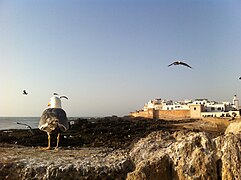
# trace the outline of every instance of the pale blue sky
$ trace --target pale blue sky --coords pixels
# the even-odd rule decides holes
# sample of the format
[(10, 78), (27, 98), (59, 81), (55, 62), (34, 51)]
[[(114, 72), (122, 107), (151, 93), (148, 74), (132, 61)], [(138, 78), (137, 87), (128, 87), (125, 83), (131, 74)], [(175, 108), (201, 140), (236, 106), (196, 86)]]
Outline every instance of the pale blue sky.
[[(122, 116), (141, 108), (149, 99), (160, 98), (177, 100), (203, 98), (219, 101), (231, 101), (235, 93), (241, 100), (241, 83), (238, 79), (241, 75), (241, 1), (237, 0), (104, 0), (8, 0), (0, 0), (0, 116), (40, 116), (53, 92), (68, 96), (69, 100), (63, 100), (63, 107), (69, 116), (100, 116), (115, 115)], [(172, 61), (180, 59), (194, 67), (191, 69), (183, 67), (167, 67)], [(21, 93), (25, 88), (30, 94), (24, 97)]]

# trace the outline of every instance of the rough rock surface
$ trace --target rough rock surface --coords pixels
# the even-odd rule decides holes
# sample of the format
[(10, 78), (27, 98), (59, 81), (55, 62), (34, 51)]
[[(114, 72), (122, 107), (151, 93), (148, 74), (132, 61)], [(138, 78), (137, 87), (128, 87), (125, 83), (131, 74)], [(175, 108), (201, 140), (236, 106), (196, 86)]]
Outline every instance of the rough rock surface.
[[(125, 179), (127, 173), (132, 170), (134, 166), (127, 152), (123, 150), (103, 149), (104, 148), (99, 149), (97, 148), (93, 149), (85, 148), (73, 150), (44, 151), (36, 148), (16, 147), (12, 148), (6, 147), (0, 149), (0, 155), (1, 153), (0, 162), (0, 179), (69, 179)], [(33, 153), (35, 154), (33, 157)]]
[[(130, 152), (130, 155), (133, 159), (136, 165), (136, 170), (133, 172), (128, 174), (128, 179), (135, 179), (137, 173), (139, 178), (136, 179), (151, 179), (157, 179), (156, 176), (151, 177), (149, 174), (156, 174), (162, 172), (163, 179), (206, 179), (210, 178), (213, 179), (217, 179), (217, 172), (215, 158), (215, 144), (206, 134), (202, 132), (198, 133), (192, 132), (187, 133), (183, 132), (178, 132), (171, 134), (161, 131), (151, 133), (151, 134), (147, 137), (140, 140), (133, 148)], [(167, 168), (163, 172), (162, 163)], [(145, 171), (143, 171), (143, 166), (145, 167)]]
[[(15, 130), (6, 137), (7, 132), (3, 132), (0, 136), (0, 143), (2, 143), (2, 147), (0, 147), (0, 179), (123, 179), (134, 180), (179, 179), (183, 180), (190, 179), (241, 179), (241, 136), (238, 134), (219, 132), (213, 129), (208, 132), (201, 131), (194, 128), (187, 130), (178, 126), (173, 122), (151, 121), (127, 122), (127, 121), (113, 121), (108, 127), (108, 121), (103, 121), (101, 125), (97, 123), (91, 124), (87, 123), (81, 124), (77, 127), (70, 129), (71, 134), (63, 134), (67, 137), (62, 139), (62, 147), (57, 151), (54, 150), (46, 151), (39, 150), (38, 146), (43, 144), (37, 144), (38, 137), (24, 134), (15, 136)], [(188, 121), (181, 124), (188, 123), (187, 128), (194, 121)], [(31, 141), (36, 143), (31, 146)], [(201, 130), (205, 130), (204, 125)], [(36, 129), (35, 133), (38, 133)]]
[(241, 136), (229, 133), (228, 135), (218, 137), (214, 140), (216, 144), (217, 150), (217, 165), (219, 168), (220, 173), (221, 171), (220, 177), (222, 177), (222, 179), (241, 179)]
[(207, 133), (201, 132), (197, 133), (193, 132), (177, 132), (172, 134), (168, 134), (165, 132), (160, 131), (151, 133), (149, 136), (138, 141), (130, 152), (131, 157), (136, 166), (135, 171), (128, 173), (127, 180), (139, 180), (144, 179), (148, 180), (161, 179), (204, 179), (241, 179), (241, 136), (232, 134), (224, 135), (211, 139)]
[(240, 121), (236, 121), (236, 122), (231, 123), (227, 128), (225, 132), (225, 134), (231, 133), (236, 134), (241, 134), (241, 122)]

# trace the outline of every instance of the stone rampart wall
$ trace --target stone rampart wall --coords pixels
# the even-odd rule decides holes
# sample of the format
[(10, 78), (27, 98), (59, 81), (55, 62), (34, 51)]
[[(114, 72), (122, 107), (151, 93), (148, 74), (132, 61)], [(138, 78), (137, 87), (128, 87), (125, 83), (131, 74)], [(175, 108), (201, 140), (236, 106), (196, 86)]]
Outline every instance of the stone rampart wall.
[(160, 110), (159, 109), (158, 114), (159, 119), (164, 119), (162, 118), (166, 119), (179, 118), (190, 118), (190, 110)]
[(190, 118), (190, 111), (188, 110), (156, 110), (150, 109), (147, 111), (142, 111), (132, 112), (131, 115), (135, 117), (143, 117), (147, 118), (162, 119), (168, 119)]

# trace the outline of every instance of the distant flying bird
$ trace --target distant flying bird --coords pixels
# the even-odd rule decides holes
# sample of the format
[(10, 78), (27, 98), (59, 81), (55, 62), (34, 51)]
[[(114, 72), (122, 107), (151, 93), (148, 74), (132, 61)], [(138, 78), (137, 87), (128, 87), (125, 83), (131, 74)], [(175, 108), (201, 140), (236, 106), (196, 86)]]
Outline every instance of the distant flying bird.
[(176, 61), (172, 63), (167, 66), (169, 67), (173, 65), (183, 65), (187, 67), (192, 68), (191, 66), (184, 62), (180, 61)]
[(27, 90), (23, 90), (23, 94), (22, 92), (23, 95), (27, 95), (29, 94), (25, 91)]
[(48, 104), (50, 107), (45, 110), (42, 115), (39, 122), (38, 128), (43, 131), (47, 132), (48, 138), (48, 147), (42, 149), (45, 150), (49, 150), (50, 148), (50, 140), (51, 136), (50, 135), (52, 131), (57, 131), (58, 134), (57, 139), (57, 143), (55, 149), (57, 149), (59, 144), (60, 134), (60, 133), (65, 131), (68, 130), (69, 126), (69, 124), (66, 113), (62, 108), (61, 103), (61, 97), (68, 99), (66, 96), (60, 96), (60, 97), (55, 94), (50, 100), (50, 101)]

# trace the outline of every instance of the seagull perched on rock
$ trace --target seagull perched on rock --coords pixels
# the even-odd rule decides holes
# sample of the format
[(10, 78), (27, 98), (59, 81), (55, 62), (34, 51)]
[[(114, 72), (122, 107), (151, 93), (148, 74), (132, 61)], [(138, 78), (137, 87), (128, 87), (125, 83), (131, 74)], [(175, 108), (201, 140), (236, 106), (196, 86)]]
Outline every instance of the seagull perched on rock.
[(27, 95), (29, 94), (25, 91), (27, 90), (23, 90), (23, 94), (22, 92), (23, 95)]
[(65, 96), (60, 96), (56, 95), (57, 93), (50, 99), (50, 100), (48, 104), (49, 108), (46, 109), (43, 113), (40, 119), (38, 127), (41, 130), (47, 132), (48, 138), (48, 147), (42, 149), (45, 150), (49, 150), (50, 148), (50, 142), (51, 136), (50, 136), (52, 131), (57, 131), (58, 135), (57, 136), (57, 143), (55, 149), (57, 149), (59, 144), (60, 134), (60, 133), (65, 131), (68, 130), (69, 126), (69, 124), (66, 113), (62, 108), (61, 103), (61, 98), (64, 98), (69, 99)]
[(187, 67), (192, 68), (191, 66), (184, 62), (180, 61), (176, 61), (172, 63), (167, 66), (169, 67), (173, 65), (183, 65)]

